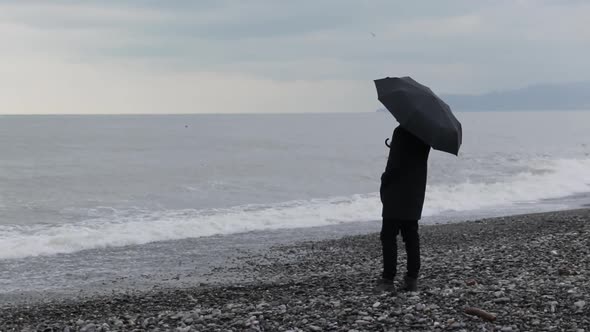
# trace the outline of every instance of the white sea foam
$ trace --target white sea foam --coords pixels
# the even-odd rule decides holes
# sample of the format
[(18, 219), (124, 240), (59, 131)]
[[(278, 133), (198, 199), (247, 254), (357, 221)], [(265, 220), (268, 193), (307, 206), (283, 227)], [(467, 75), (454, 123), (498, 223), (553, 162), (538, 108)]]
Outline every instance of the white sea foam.
[[(160, 241), (262, 230), (318, 226), (379, 219), (381, 206), (378, 193), (345, 197), (288, 202), (268, 205), (247, 205), (224, 209), (144, 211), (140, 210), (118, 210), (106, 207), (101, 207), (88, 212), (92, 219), (72, 224), (20, 226), (0, 226), (0, 258), (16, 258), (74, 252), (86, 249), (139, 244)], [(464, 183), (453, 185), (434, 185), (428, 187), (424, 215), (435, 215), (447, 210), (460, 211), (480, 210), (497, 206), (508, 206), (525, 202), (533, 202), (549, 198), (562, 197), (579, 193), (590, 192), (590, 159), (541, 160), (532, 165), (530, 172), (521, 173), (497, 183)]]
[(564, 197), (576, 194), (590, 192), (590, 159), (560, 159), (556, 160), (539, 160), (531, 163), (529, 172), (522, 172), (502, 181), (487, 184), (466, 182), (454, 185), (429, 186), (427, 193), (427, 202), (425, 206), (425, 214), (432, 215), (446, 210), (467, 211), (496, 206), (503, 206), (529, 202), (534, 202), (545, 199)]

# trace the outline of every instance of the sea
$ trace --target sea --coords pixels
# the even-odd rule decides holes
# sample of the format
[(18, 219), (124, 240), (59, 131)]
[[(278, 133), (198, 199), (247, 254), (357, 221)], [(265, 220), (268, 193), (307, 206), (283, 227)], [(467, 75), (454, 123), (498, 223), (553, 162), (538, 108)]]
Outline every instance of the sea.
[[(124, 288), (143, 288), (211, 283), (221, 280), (212, 272), (239, 259), (241, 253), (271, 248), (275, 245), (379, 231), (380, 221), (379, 181), (387, 160), (388, 150), (384, 143), (397, 124), (392, 116), (385, 112), (347, 114), (171, 115), (0, 116), (0, 298), (38, 294), (60, 294)], [(430, 154), (423, 224), (454, 222), (480, 218), (583, 207), (590, 204), (590, 112), (546, 111), (542, 112), (456, 112), (463, 126), (463, 144), (458, 157), (434, 150)], [(241, 278), (238, 274), (230, 278), (234, 283)]]

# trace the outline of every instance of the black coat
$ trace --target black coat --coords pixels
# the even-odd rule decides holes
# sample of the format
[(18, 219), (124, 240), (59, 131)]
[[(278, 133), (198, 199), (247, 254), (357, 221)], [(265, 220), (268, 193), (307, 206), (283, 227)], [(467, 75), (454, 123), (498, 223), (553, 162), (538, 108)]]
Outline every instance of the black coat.
[(421, 218), (425, 194), (427, 175), (427, 164), (430, 147), (422, 141), (401, 127), (397, 127), (394, 131), (390, 147), (390, 151), (385, 171), (381, 178), (380, 196), (383, 204), (382, 217), (386, 219), (417, 220)]

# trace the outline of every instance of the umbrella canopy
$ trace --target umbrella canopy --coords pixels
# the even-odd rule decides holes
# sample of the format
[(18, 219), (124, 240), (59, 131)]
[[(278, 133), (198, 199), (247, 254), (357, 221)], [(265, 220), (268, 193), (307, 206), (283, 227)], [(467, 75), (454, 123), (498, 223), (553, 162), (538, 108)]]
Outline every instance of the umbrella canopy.
[(457, 155), (462, 142), (462, 127), (460, 122), (456, 119), (448, 105), (442, 100), (429, 88), (417, 82), (410, 77), (392, 78), (388, 77), (374, 81), (377, 89), (378, 99), (392, 114), (400, 124), (404, 128), (435, 149)]

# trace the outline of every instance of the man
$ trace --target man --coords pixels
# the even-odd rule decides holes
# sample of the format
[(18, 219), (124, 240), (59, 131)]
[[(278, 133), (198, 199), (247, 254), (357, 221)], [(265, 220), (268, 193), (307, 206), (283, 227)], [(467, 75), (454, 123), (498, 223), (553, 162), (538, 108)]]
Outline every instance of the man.
[(425, 194), (427, 175), (427, 162), (431, 147), (399, 125), (393, 133), (386, 169), (381, 178), (380, 194), (383, 207), (382, 214), (383, 222), (380, 236), (383, 250), (383, 270), (382, 277), (378, 282), (378, 290), (394, 291), (393, 281), (397, 271), (397, 235), (401, 232), (407, 254), (407, 271), (404, 279), (405, 283), (404, 290), (411, 291), (417, 291), (417, 284), (420, 267), (420, 247), (418, 229), (418, 221), (421, 217)]

